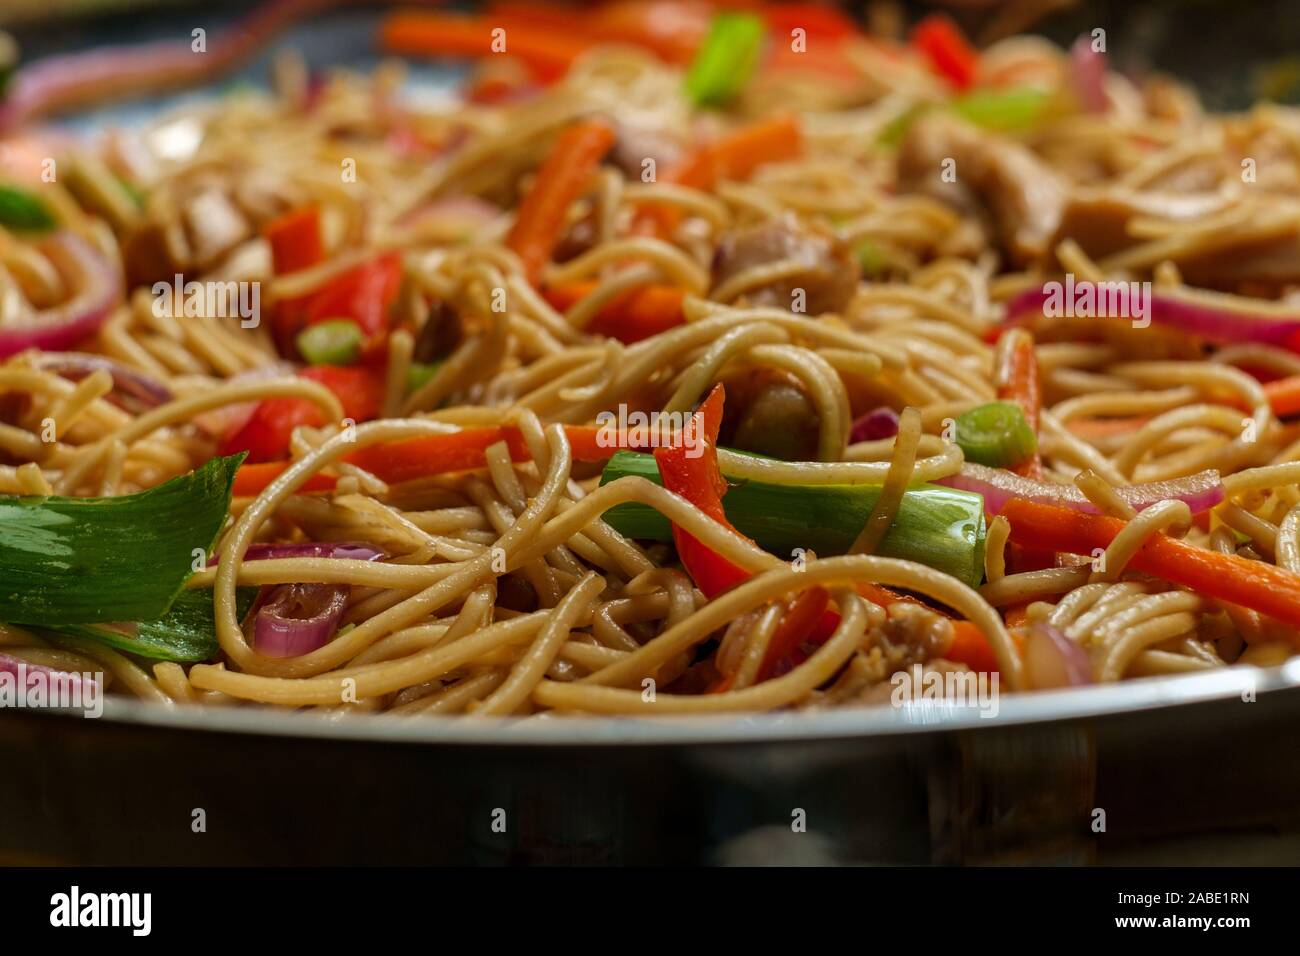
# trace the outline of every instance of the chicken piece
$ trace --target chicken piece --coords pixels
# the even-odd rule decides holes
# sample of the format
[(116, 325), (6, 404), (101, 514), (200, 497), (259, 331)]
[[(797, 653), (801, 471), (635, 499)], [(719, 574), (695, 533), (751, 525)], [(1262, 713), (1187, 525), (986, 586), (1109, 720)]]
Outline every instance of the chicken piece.
[[(983, 131), (950, 116), (934, 115), (923, 116), (911, 125), (898, 153), (898, 177), (903, 191), (928, 193), (967, 214), (990, 219), (1004, 251), (1014, 264), (1024, 266), (1040, 258), (1048, 248), (1048, 242), (1056, 231), (1066, 193), (1062, 180), (1027, 148), (1008, 139)], [(951, 168), (951, 177), (944, 176)]]
[[(713, 281), (715, 289), (741, 273), (756, 267), (786, 261), (798, 262), (798, 271), (774, 282), (744, 291), (742, 296), (753, 305), (799, 310), (812, 315), (843, 311), (857, 289), (859, 270), (857, 262), (849, 249), (834, 238), (811, 230), (791, 215), (732, 230), (722, 236), (714, 256)], [(803, 290), (802, 310), (796, 295), (797, 290)]]

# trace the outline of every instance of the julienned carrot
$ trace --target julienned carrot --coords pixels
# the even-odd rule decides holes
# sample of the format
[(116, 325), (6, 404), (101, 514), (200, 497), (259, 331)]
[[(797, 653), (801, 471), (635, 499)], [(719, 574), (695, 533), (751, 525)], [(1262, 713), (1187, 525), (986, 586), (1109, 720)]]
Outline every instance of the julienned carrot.
[(516, 220), (507, 238), (507, 245), (520, 256), (529, 275), (534, 277), (550, 259), (561, 233), (568, 209), (582, 194), (600, 162), (615, 142), (615, 134), (608, 124), (595, 120), (583, 120), (570, 125), (561, 132), (536, 175), (535, 181), (519, 207)]
[[(497, 17), (461, 15), (439, 12), (402, 12), (389, 15), (381, 25), (379, 37), (381, 47), (388, 52), (412, 55), (478, 58), (498, 53), (515, 57), (528, 66), (538, 80), (549, 83), (562, 78), (574, 60), (588, 48), (590, 42), (580, 35), (521, 23), (507, 24)], [(494, 49), (494, 42), (505, 46)]]
[[(802, 154), (803, 147), (801, 127), (796, 117), (782, 115), (745, 125), (696, 150), (663, 174), (664, 181), (709, 191), (722, 181), (748, 179), (762, 164), (793, 159)], [(658, 206), (644, 210), (641, 221), (662, 237), (670, 236), (682, 217), (677, 208)]]
[(1273, 381), (1265, 384), (1263, 388), (1274, 413), (1280, 417), (1287, 417), (1300, 414), (1300, 375), (1295, 375)]
[[(257, 495), (263, 490), (289, 466), (289, 462), (281, 461), (269, 461), (254, 463), (246, 462), (240, 466), (236, 473), (232, 488), (232, 494), (237, 497)], [(322, 491), (333, 489), (337, 480), (332, 476), (318, 473), (313, 475), (299, 488), (299, 492)]]
[[(998, 346), (999, 366), (995, 371), (998, 399), (1014, 402), (1020, 407), (1031, 429), (1038, 434), (1041, 399), (1038, 368), (1033, 337), (1026, 329), (1012, 328), (1004, 332)], [(1041, 477), (1041, 459), (1036, 449), (1033, 454), (1014, 469), (1020, 475), (1037, 479)]]
[[(1159, 533), (1148, 539), (1131, 560), (1129, 567), (1187, 587), (1204, 595), (1258, 611), (1300, 629), (1300, 575), (1265, 563), (1197, 547)], [(1127, 524), (1121, 520), (1014, 498), (1001, 511), (1011, 524), (1011, 541), (1085, 556), (1108, 545)], [(1300, 645), (1300, 632), (1292, 637)]]
[(749, 124), (741, 127), (690, 154), (668, 172), (667, 178), (671, 182), (699, 189), (711, 189), (720, 181), (747, 179), (764, 163), (795, 159), (802, 154), (802, 133), (798, 119), (789, 115), (782, 115)]
[[(514, 461), (525, 461), (531, 458), (521, 433), (514, 427), (477, 427), (446, 434), (405, 440), (367, 447), (347, 456), (347, 461), (371, 472), (386, 482), (394, 483), (486, 466), (486, 448), (504, 439)], [(624, 435), (612, 434), (598, 426), (565, 426), (573, 458), (578, 461), (592, 462), (606, 460), (619, 450), (645, 450), (644, 446)], [(234, 495), (245, 496), (259, 493), (290, 465), (286, 460), (242, 465), (235, 478)], [(325, 490), (334, 487), (335, 479), (325, 474), (311, 477), (302, 490)]]
[[(652, 285), (631, 290), (604, 306), (588, 326), (590, 331), (618, 339), (629, 344), (651, 337), (684, 323), (683, 305), (685, 291), (676, 287)], [(596, 282), (575, 282), (564, 285), (549, 287), (543, 290), (543, 295), (552, 306), (561, 311), (566, 311), (596, 288)]]

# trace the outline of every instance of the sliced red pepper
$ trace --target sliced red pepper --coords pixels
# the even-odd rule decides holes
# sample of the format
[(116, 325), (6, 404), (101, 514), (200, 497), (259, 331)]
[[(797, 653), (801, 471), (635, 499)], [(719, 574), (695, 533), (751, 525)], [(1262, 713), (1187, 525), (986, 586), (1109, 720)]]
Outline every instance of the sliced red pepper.
[(366, 339), (362, 349), (363, 359), (373, 357), (386, 341), (389, 312), (400, 290), (402, 279), (402, 261), (399, 253), (386, 254), (338, 274), (320, 288), (299, 298), (280, 302), (276, 311), (274, 328), (278, 344), (283, 354), (293, 354), (293, 340), (304, 328), (333, 319), (348, 319), (357, 323)]
[(320, 263), (324, 258), (319, 212), (313, 205), (292, 210), (269, 223), (263, 230), (263, 234), (270, 244), (274, 271), (278, 275), (302, 270)]
[(967, 40), (962, 31), (951, 18), (943, 14), (932, 14), (917, 24), (912, 35), (912, 44), (925, 55), (936, 72), (943, 76), (958, 90), (967, 90), (974, 86), (978, 75), (979, 55)]
[[(293, 429), (300, 425), (318, 427), (324, 423), (324, 415), (315, 404), (305, 399), (289, 398), (270, 398), (261, 401), (246, 424), (223, 443), (219, 454), (227, 455), (247, 450), (249, 462), (268, 462), (287, 456)], [(385, 383), (382, 371), (367, 367), (316, 366), (300, 371), (299, 376), (322, 384), (337, 396), (343, 407), (345, 417), (357, 423), (373, 419), (381, 411), (385, 393)]]
[[(665, 488), (685, 499), (728, 530), (740, 535), (727, 519), (721, 501), (727, 486), (717, 463), (716, 442), (721, 425), (725, 390), (719, 383), (700, 406), (693, 426), (699, 429), (693, 449), (685, 441), (656, 449), (654, 454)], [(728, 561), (695, 538), (674, 525), (673, 534), (679, 557), (685, 568), (705, 596), (711, 599), (749, 578), (751, 574)]]

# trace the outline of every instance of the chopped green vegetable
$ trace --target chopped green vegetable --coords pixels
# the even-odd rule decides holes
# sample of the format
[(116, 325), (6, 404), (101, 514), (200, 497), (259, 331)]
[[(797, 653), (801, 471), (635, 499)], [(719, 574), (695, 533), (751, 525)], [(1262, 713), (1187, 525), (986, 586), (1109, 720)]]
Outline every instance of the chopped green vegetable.
[(1050, 92), (1030, 87), (1002, 91), (975, 91), (954, 99), (949, 106), (953, 112), (969, 122), (986, 129), (1004, 132), (1031, 130), (1049, 115), (1054, 97)]
[(1047, 91), (1026, 87), (1003, 91), (978, 90), (952, 99), (943, 107), (926, 104), (915, 106), (885, 126), (880, 137), (881, 145), (896, 146), (900, 144), (912, 124), (921, 116), (933, 110), (943, 108), (976, 126), (996, 132), (1012, 133), (1032, 130), (1051, 115), (1057, 107), (1057, 98)]
[[(732, 486), (722, 500), (727, 517), (736, 528), (773, 554), (788, 558), (801, 548), (825, 556), (847, 553), (861, 530), (882, 490), (878, 485), (784, 485), (732, 479)], [(977, 587), (982, 579), (985, 530), (983, 500), (979, 494), (922, 484), (911, 487), (904, 495), (896, 517), (876, 552), (881, 555), (918, 561)], [(671, 541), (671, 525), (665, 517), (648, 506), (630, 503), (616, 506), (603, 514), (604, 520), (628, 538)], [(629, 475), (640, 476), (662, 485), (653, 455), (620, 451), (605, 465), (601, 484)]]
[(1018, 405), (1007, 402), (991, 402), (968, 411), (956, 419), (953, 439), (962, 449), (966, 460), (991, 467), (1008, 468), (1027, 460), (1037, 448), (1036, 436)]
[[(178, 662), (195, 662), (212, 659), (220, 649), (215, 630), (213, 595), (210, 590), (185, 590), (177, 597), (167, 614), (157, 620), (138, 623), (69, 625), (50, 629), (58, 632), (95, 641), (141, 657)], [(236, 589), (236, 611), (240, 621), (246, 616), (257, 594), (257, 588), (245, 587)]]
[(722, 12), (713, 17), (708, 35), (691, 64), (686, 79), (686, 91), (692, 102), (702, 106), (722, 106), (734, 99), (745, 86), (757, 65), (765, 33), (765, 25), (760, 17), (748, 13)]
[(854, 249), (863, 276), (867, 278), (878, 276), (884, 273), (888, 264), (883, 252), (877, 244), (869, 240), (863, 240), (856, 245)]
[(0, 496), (0, 621), (50, 627), (71, 624), (129, 621), (155, 621), (165, 616), (188, 578), (205, 559), (227, 517), (234, 475), (245, 455), (214, 458), (199, 469), (138, 494), (108, 498), (34, 497)]
[(0, 185), (0, 225), (13, 229), (26, 231), (49, 230), (56, 226), (56, 221), (44, 203), (29, 192), (14, 186)]
[(355, 321), (339, 318), (311, 325), (297, 335), (295, 342), (299, 352), (310, 365), (349, 365), (354, 363), (359, 355), (363, 337), (361, 329)]
[(412, 362), (408, 371), (407, 384), (407, 393), (413, 392), (419, 389), (431, 379), (442, 365), (441, 360), (427, 363), (417, 362)]

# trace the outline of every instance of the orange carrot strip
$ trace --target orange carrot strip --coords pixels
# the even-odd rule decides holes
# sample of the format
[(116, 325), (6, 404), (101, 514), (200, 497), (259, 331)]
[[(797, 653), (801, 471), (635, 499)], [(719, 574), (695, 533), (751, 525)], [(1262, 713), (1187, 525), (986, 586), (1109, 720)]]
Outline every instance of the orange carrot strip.
[[(1265, 563), (1197, 547), (1160, 533), (1148, 539), (1132, 558), (1129, 567), (1184, 586), (1209, 597), (1248, 607), (1300, 629), (1300, 575)], [(1086, 556), (1097, 548), (1105, 548), (1125, 526), (1125, 521), (1015, 498), (1007, 503), (1001, 512), (1011, 524), (1011, 541)], [(1300, 646), (1300, 632), (1290, 638)]]
[(580, 197), (604, 156), (614, 143), (615, 134), (606, 123), (585, 119), (568, 126), (559, 136), (537, 173), (535, 181), (519, 208), (516, 220), (507, 239), (507, 245), (520, 256), (529, 275), (533, 278), (550, 259), (561, 233), (569, 206)]
[[(504, 27), (500, 19), (489, 16), (470, 16), (438, 12), (400, 12), (389, 15), (382, 23), (379, 34), (380, 46), (388, 52), (423, 56), (480, 58), (493, 54), (494, 30)], [(508, 26), (503, 54), (519, 58), (541, 82), (552, 82), (563, 77), (574, 60), (588, 48), (590, 42), (580, 35), (520, 23)]]

